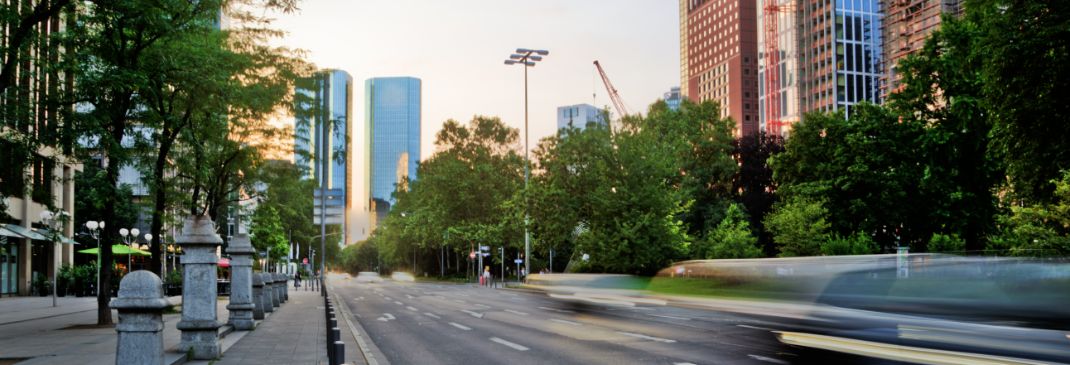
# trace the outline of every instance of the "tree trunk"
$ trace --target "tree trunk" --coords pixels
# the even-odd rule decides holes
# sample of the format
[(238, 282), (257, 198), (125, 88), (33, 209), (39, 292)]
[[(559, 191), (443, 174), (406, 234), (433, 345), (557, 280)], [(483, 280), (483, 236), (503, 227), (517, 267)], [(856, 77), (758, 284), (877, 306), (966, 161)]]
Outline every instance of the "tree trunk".
[(150, 250), (152, 254), (150, 264), (150, 270), (157, 275), (161, 275), (161, 270), (163, 261), (162, 256), (163, 252), (161, 243), (162, 235), (162, 222), (166, 205), (166, 191), (164, 177), (166, 166), (167, 157), (172, 146), (174, 138), (172, 134), (165, 128), (164, 133), (161, 134), (160, 149), (155, 162), (153, 180), (154, 192), (154, 209), (152, 215), (151, 233), (152, 237)]

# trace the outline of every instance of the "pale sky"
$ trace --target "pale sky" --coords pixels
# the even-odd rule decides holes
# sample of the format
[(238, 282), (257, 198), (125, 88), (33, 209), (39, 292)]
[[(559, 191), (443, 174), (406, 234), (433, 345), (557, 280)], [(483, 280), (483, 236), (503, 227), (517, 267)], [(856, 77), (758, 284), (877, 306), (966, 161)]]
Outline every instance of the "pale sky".
[(308, 58), (319, 67), (346, 70), (354, 79), (354, 124), (364, 125), (364, 81), (370, 77), (411, 76), (422, 79), (422, 159), (432, 155), (434, 136), (447, 118), (466, 122), (476, 115), (500, 116), (508, 125), (523, 128), (523, 68), (502, 63), (515, 48), (549, 49), (550, 55), (529, 71), (530, 145), (533, 150), (539, 139), (555, 132), (557, 106), (594, 102), (591, 93), (597, 93), (596, 107), (612, 105), (592, 62), (599, 59), (630, 111), (645, 111), (646, 107), (679, 83), (679, 14), (677, 0), (540, 0), (530, 1), (484, 0), (304, 0), (298, 13), (278, 16), (275, 26), (289, 33), (281, 44), (308, 51)]

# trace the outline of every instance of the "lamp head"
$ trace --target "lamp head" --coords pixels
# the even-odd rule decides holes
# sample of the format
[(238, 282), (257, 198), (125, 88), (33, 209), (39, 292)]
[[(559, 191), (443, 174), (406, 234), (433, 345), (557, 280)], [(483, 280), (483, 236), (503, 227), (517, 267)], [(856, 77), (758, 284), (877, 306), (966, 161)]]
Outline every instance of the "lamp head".
[(134, 228), (130, 230), (131, 237), (132, 236), (136, 238), (140, 233), (139, 229), (135, 228)]
[(128, 236), (129, 234), (129, 230), (125, 228), (121, 228), (119, 231), (119, 234), (124, 237)]
[(98, 222), (96, 221), (87, 221), (85, 225), (86, 225), (87, 228), (91, 230), (95, 230), (99, 228), (100, 227)]

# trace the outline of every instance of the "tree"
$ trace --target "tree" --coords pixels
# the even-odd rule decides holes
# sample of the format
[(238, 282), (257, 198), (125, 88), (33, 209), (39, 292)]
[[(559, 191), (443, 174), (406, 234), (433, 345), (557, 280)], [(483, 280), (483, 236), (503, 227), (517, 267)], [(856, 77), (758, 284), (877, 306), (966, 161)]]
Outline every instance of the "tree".
[(831, 256), (840, 255), (860, 255), (873, 254), (878, 252), (878, 248), (876, 244), (870, 236), (861, 232), (848, 236), (842, 236), (835, 234), (831, 236), (824, 242), (820, 245), (820, 250), (823, 255)]
[(756, 134), (746, 135), (736, 139), (734, 154), (739, 161), (739, 169), (733, 180), (733, 190), (736, 202), (742, 205), (748, 216), (751, 228), (764, 252), (768, 256), (776, 255), (776, 247), (771, 238), (763, 228), (762, 222), (765, 216), (771, 211), (776, 199), (777, 184), (773, 181), (773, 171), (769, 162), (772, 157), (784, 151), (784, 141), (782, 137), (774, 135), (768, 135), (763, 130)]
[(777, 244), (781, 257), (806, 256), (814, 256), (821, 253), (821, 246), (827, 239), (830, 225), (826, 220), (829, 211), (819, 202), (797, 198), (792, 200), (782, 202), (775, 206), (773, 211), (765, 219), (764, 224), (773, 236), (773, 240)]
[(697, 244), (691, 257), (710, 259), (727, 259), (754, 258), (763, 256), (762, 250), (757, 245), (757, 239), (752, 235), (742, 208), (737, 204), (731, 204), (725, 213), (725, 217), (710, 234)]
[(1070, 168), (1070, 117), (1070, 66), (1070, 45), (1065, 41), (1070, 35), (1070, 2), (1053, 0), (1006, 1), (998, 0), (976, 0), (966, 3), (964, 22), (954, 24), (970, 31), (962, 36), (973, 36), (975, 48), (980, 55), (980, 67), (971, 67), (966, 70), (979, 72), (983, 81), (982, 88), (987, 110), (993, 121), (993, 145), (998, 155), (1006, 160), (1008, 177), (1016, 196), (1028, 204), (1053, 202), (1056, 198), (1051, 181), (1060, 178), (1061, 172)]
[(1002, 230), (997, 236), (993, 237), (990, 248), (1007, 251), (1013, 255), (1024, 256), (1064, 256), (1070, 252), (1070, 171), (1064, 171), (1060, 180), (1052, 180), (1054, 201), (1050, 203), (1042, 203), (1019, 207), (1012, 207), (1010, 214), (1000, 217), (1000, 225)]
[(250, 236), (253, 247), (258, 251), (267, 251), (270, 259), (277, 261), (285, 257), (288, 251), (289, 246), (286, 233), (280, 221), (277, 211), (271, 206), (259, 208), (255, 211), (250, 229)]

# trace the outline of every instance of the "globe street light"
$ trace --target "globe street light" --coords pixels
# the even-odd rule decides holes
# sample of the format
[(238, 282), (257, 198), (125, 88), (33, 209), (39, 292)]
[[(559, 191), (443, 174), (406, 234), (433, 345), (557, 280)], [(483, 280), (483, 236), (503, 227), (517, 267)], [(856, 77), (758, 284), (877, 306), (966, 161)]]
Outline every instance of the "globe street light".
[[(119, 232), (122, 239), (126, 245), (136, 250), (138, 248), (134, 244), (140, 232), (140, 230), (136, 228), (129, 229), (121, 228)], [(132, 254), (128, 254), (128, 260), (127, 273), (130, 273), (132, 268)]]
[[(524, 103), (525, 107), (524, 126), (524, 142), (525, 174), (524, 178), (525, 184), (525, 191), (528, 187), (530, 171), (529, 167), (530, 163), (528, 155), (528, 75), (527, 68), (536, 66), (536, 62), (541, 61), (543, 57), (549, 54), (549, 50), (538, 50), (522, 48), (518, 48), (508, 59), (504, 61), (504, 65), (524, 65)], [(530, 218), (527, 209), (527, 200), (525, 197), (525, 225), (524, 230), (525, 234), (525, 255), (528, 259), (525, 263), (525, 271), (530, 273), (530, 232), (528, 227)]]
[(99, 234), (101, 230), (105, 228), (105, 221), (87, 221), (85, 225), (89, 231), (91, 236), (96, 240), (97, 244), (97, 283), (96, 290), (99, 291), (100, 285), (100, 257), (101, 253), (100, 238)]

